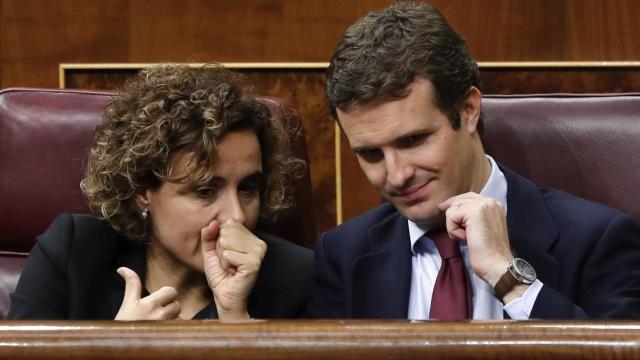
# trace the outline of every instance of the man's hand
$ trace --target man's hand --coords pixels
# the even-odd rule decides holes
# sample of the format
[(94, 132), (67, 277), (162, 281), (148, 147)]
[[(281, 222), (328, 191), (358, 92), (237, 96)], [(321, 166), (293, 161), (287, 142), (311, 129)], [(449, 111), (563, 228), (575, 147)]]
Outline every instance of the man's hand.
[(209, 286), (213, 292), (219, 318), (231, 320), (250, 319), (247, 309), (247, 303), (249, 295), (254, 285), (267, 249), (266, 244), (254, 235), (240, 222), (230, 219), (221, 224), (215, 220), (201, 230), (202, 252), (204, 263), (204, 270)]
[(182, 307), (176, 299), (178, 294), (176, 290), (172, 287), (163, 287), (149, 295), (141, 299), (141, 295), (142, 285), (139, 276), (131, 269), (124, 267), (117, 268), (117, 273), (125, 279), (125, 291), (122, 304), (114, 320), (132, 321), (133, 320), (166, 320), (177, 319)]
[(501, 204), (494, 200), (471, 192), (452, 197), (439, 205), (440, 210), (445, 211), (447, 231), (451, 237), (467, 242), (472, 269), (479, 277), (493, 287), (507, 270), (508, 262), (513, 257), (509, 242), (505, 211)]

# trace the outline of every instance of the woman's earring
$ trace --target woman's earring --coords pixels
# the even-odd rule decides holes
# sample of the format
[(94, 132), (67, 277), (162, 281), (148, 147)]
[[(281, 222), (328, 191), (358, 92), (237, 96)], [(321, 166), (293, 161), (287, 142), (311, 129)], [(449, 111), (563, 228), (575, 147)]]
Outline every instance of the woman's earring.
[(144, 209), (141, 214), (143, 218), (144, 219), (146, 220), (148, 218), (149, 212), (148, 208), (144, 208)]

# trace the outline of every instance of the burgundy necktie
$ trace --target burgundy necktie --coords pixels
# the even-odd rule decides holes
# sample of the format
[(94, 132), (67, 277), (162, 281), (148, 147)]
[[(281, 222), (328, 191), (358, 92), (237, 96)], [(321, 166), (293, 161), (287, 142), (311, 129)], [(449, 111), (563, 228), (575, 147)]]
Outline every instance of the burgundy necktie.
[(470, 319), (472, 315), (471, 287), (468, 273), (466, 269), (462, 255), (459, 248), (459, 241), (450, 239), (446, 231), (439, 230), (435, 230), (427, 234), (434, 242), (442, 259), (441, 267), (437, 276), (433, 292), (430, 310), (430, 318), (444, 320), (457, 320)]

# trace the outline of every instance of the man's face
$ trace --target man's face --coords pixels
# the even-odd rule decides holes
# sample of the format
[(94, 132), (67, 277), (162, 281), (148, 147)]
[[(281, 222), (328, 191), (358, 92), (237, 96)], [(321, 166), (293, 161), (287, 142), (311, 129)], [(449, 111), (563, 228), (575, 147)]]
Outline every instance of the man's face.
[[(338, 118), (363, 171), (371, 183), (384, 198), (389, 201), (406, 217), (418, 223), (432, 223), (441, 219), (441, 212), (437, 205), (455, 195), (470, 191), (479, 191), (484, 183), (479, 178), (477, 162), (479, 158), (478, 149), (474, 142), (477, 137), (476, 126), (479, 115), (479, 92), (477, 98), (477, 109), (461, 110), (461, 127), (457, 131), (453, 129), (447, 117), (435, 105), (432, 82), (418, 77), (409, 86), (410, 94), (403, 99), (372, 103), (344, 111), (338, 109)], [(469, 109), (466, 101), (460, 109)]]

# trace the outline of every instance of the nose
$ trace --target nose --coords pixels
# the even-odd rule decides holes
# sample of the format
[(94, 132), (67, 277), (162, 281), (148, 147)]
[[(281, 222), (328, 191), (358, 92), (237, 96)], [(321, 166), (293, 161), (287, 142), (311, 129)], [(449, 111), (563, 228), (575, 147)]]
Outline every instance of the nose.
[(245, 212), (237, 193), (231, 191), (225, 195), (224, 200), (217, 218), (220, 222), (224, 222), (229, 219), (232, 219), (244, 224), (246, 220)]
[(413, 166), (400, 154), (394, 151), (390, 151), (384, 154), (387, 174), (387, 182), (392, 188), (399, 189), (407, 186), (414, 175), (415, 171)]

